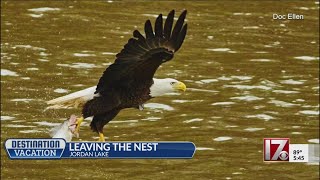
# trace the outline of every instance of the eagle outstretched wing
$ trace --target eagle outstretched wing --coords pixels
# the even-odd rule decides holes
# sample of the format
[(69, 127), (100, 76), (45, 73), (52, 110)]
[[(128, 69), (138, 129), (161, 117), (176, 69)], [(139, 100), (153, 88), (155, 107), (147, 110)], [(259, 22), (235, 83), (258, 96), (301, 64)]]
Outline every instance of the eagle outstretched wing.
[(98, 83), (95, 93), (100, 93), (111, 88), (124, 87), (129, 87), (136, 82), (144, 82), (151, 81), (158, 67), (163, 63), (172, 59), (174, 54), (181, 46), (185, 38), (187, 30), (187, 26), (184, 22), (187, 12), (185, 9), (179, 17), (174, 27), (173, 28), (174, 15), (175, 11), (173, 9), (168, 15), (163, 27), (163, 19), (161, 14), (157, 17), (153, 31), (153, 29), (150, 20), (147, 20), (144, 27), (145, 33), (145, 38), (137, 29), (133, 33), (133, 38), (130, 38), (120, 53), (117, 54), (115, 62), (108, 67), (104, 72)]

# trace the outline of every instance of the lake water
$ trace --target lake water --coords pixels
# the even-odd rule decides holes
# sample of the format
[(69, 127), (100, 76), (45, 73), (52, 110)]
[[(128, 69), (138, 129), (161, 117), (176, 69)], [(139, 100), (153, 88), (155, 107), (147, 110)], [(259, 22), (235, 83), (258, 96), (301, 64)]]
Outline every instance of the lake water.
[[(163, 65), (156, 73), (157, 78), (171, 77), (186, 83), (188, 90), (182, 94), (174, 94), (149, 101), (144, 111), (133, 109), (124, 110), (110, 123), (103, 129), (109, 141), (193, 141), (198, 148), (193, 159), (185, 160), (109, 160), (105, 159), (85, 160), (9, 160), (3, 147), (1, 150), (1, 178), (6, 179), (180, 179), (261, 179), (319, 179), (318, 165), (303, 163), (264, 163), (262, 149), (263, 137), (288, 137), (294, 144), (319, 143), (319, 3), (314, 1), (274, 2), (255, 1), (239, 2), (225, 1), (212, 3), (208, 1), (194, 2), (189, 1), (177, 2), (145, 2), (77, 1), (48, 2), (42, 1), (1, 1), (1, 143), (8, 138), (47, 138), (49, 129), (60, 123), (72, 114), (80, 114), (80, 109), (56, 110), (44, 111), (48, 100), (95, 85), (106, 67), (114, 61), (115, 56), (132, 35), (134, 29), (142, 30), (145, 20), (150, 19), (153, 23), (160, 12), (166, 15), (172, 8), (180, 12), (183, 8), (188, 10), (187, 21), (189, 28), (185, 42), (173, 60)], [(83, 122), (79, 141), (96, 141), (98, 136), (89, 129), (90, 120)], [(271, 15), (289, 13), (304, 15), (304, 20), (273, 20)]]

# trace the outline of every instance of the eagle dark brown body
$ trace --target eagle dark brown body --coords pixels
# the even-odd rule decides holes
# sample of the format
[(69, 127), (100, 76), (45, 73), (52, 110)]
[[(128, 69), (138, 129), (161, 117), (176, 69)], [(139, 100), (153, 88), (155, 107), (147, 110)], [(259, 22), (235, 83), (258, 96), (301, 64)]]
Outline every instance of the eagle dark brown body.
[[(94, 116), (92, 121), (90, 125), (92, 130), (96, 132), (102, 132), (103, 126), (113, 119), (122, 109), (129, 108), (139, 108), (139, 104), (141, 107), (144, 103), (152, 98), (149, 93), (150, 93), (150, 89), (151, 83), (145, 83), (140, 87), (131, 87), (129, 91), (129, 89), (122, 89), (111, 91), (109, 95), (105, 96), (101, 99), (95, 98), (87, 102), (83, 108), (82, 113), (84, 118), (91, 117), (89, 116)], [(100, 102), (101, 100), (109, 101), (107, 103)], [(111, 99), (106, 99), (109, 97)]]

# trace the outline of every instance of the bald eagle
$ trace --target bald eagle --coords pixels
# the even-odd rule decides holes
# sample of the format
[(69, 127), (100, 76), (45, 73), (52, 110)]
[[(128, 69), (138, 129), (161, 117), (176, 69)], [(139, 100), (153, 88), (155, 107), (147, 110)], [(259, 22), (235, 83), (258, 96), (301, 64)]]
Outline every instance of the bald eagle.
[(171, 78), (161, 79), (152, 78), (160, 65), (172, 59), (175, 52), (179, 50), (185, 38), (187, 31), (187, 25), (184, 21), (187, 13), (186, 9), (183, 11), (176, 22), (177, 23), (173, 26), (175, 10), (172, 10), (168, 15), (163, 25), (162, 13), (156, 19), (153, 31), (150, 20), (145, 21), (145, 37), (136, 29), (133, 33), (133, 38), (130, 38), (120, 53), (117, 54), (115, 62), (108, 67), (104, 72), (97, 85), (47, 102), (50, 106), (49, 108), (80, 106), (82, 107), (82, 117), (77, 119), (77, 133), (83, 119), (93, 116), (90, 126), (93, 131), (99, 133), (99, 141), (104, 141), (103, 127), (117, 115), (122, 109), (129, 108), (136, 108), (142, 110), (144, 103), (152, 98), (176, 91), (185, 91), (186, 87), (184, 83)]

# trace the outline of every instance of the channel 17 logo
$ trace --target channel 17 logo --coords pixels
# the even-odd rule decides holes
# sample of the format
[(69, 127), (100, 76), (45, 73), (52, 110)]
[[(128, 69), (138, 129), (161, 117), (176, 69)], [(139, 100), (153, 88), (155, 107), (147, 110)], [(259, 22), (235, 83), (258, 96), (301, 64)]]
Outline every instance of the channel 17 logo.
[(289, 138), (264, 138), (264, 161), (289, 161)]

